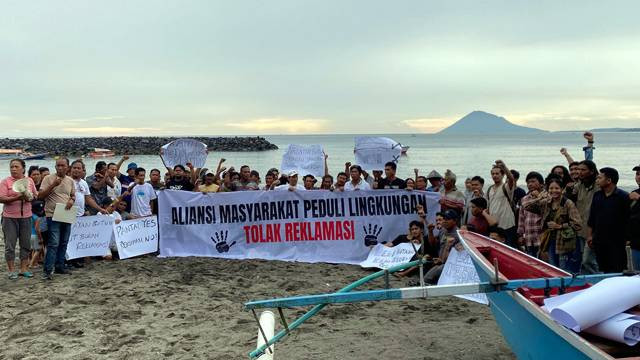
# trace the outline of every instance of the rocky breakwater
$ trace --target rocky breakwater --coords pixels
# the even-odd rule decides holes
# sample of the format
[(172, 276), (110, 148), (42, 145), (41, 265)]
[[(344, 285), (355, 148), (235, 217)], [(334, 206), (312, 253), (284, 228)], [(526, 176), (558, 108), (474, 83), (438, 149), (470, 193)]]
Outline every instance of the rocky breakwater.
[[(52, 155), (84, 155), (96, 148), (110, 149), (117, 154), (146, 155), (158, 154), (162, 146), (179, 138), (175, 137), (86, 137), (82, 138), (28, 138), (12, 139), (8, 138), (0, 139), (0, 148), (9, 149), (20, 149), (33, 153), (48, 153)], [(188, 137), (205, 143), (210, 151), (262, 151), (279, 149), (279, 148), (262, 137)]]

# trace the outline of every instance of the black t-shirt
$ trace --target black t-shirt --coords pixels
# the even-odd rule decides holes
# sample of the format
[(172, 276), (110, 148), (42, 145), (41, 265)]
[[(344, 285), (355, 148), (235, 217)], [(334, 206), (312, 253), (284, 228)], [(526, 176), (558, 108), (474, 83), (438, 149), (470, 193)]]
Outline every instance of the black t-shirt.
[(179, 181), (174, 178), (173, 178), (168, 182), (166, 184), (166, 189), (173, 190), (178, 190), (191, 191), (194, 189), (194, 185), (190, 182), (190, 180), (184, 177)]
[(378, 182), (378, 186), (377, 189), (405, 189), (406, 187), (406, 183), (405, 181), (401, 179), (396, 177), (393, 181), (390, 181), (386, 178), (382, 179)]
[[(428, 237), (429, 236), (423, 236), (423, 243), (425, 246), (425, 254), (434, 257), (434, 258), (438, 256), (438, 249), (433, 247), (430, 243)], [(392, 245), (395, 246), (399, 244), (404, 243), (410, 242), (410, 241), (407, 237), (407, 235), (399, 235), (392, 241)], [(419, 244), (415, 244), (416, 246), (416, 250), (417, 248), (419, 252)]]

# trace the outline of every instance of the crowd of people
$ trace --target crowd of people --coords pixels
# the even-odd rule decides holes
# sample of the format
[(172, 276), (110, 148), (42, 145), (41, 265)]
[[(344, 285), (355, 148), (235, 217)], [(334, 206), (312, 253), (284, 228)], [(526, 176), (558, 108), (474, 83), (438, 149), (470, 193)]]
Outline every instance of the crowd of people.
[[(122, 174), (121, 168), (129, 158), (125, 155), (116, 163), (97, 162), (94, 173), (88, 176), (83, 160), (56, 159), (54, 174), (44, 167), (31, 166), (27, 169), (24, 160), (17, 159), (10, 161), (10, 176), (0, 182), (0, 202), (4, 204), (2, 222), (9, 279), (32, 277), (31, 269), (43, 263), (43, 278), (52, 280), (53, 274), (69, 274), (71, 267), (82, 267), (82, 261), (64, 261), (71, 225), (54, 219), (57, 204), (63, 204), (67, 211), (75, 206), (78, 216), (102, 214), (115, 217), (117, 221), (157, 214), (157, 191), (165, 189), (209, 193), (244, 191), (349, 191), (387, 189), (400, 189), (440, 193), (440, 210), (434, 223), (427, 223), (425, 209), (419, 208), (416, 220), (409, 223), (409, 233), (386, 243), (390, 247), (405, 242), (421, 244), (421, 252), (433, 259), (424, 279), (429, 283), (436, 282), (449, 252), (457, 243), (457, 229), (467, 229), (488, 236), (573, 273), (620, 272), (627, 267), (626, 245), (630, 244), (634, 269), (640, 269), (640, 189), (627, 193), (617, 187), (618, 170), (608, 167), (598, 169), (593, 160), (594, 144), (593, 133), (586, 132), (585, 160), (575, 161), (563, 147), (561, 151), (569, 166), (557, 165), (545, 176), (535, 171), (525, 175), (526, 190), (517, 185), (521, 175), (498, 159), (488, 171), (492, 182), (487, 187), (481, 174), (467, 178), (462, 189), (458, 189), (456, 173), (448, 169), (442, 175), (434, 169), (425, 176), (414, 168), (414, 177), (403, 179), (396, 177), (397, 164), (393, 161), (386, 164), (383, 171), (366, 172), (358, 165), (347, 162), (344, 169), (333, 177), (329, 172), (325, 156), (325, 175), (318, 179), (310, 174), (305, 174), (300, 181), (296, 170), (283, 174), (276, 168), (269, 169), (264, 176), (248, 166), (224, 168), (225, 159), (220, 159), (214, 171), (179, 165), (166, 169), (164, 177), (159, 169), (146, 170), (131, 161)], [(28, 180), (28, 192), (13, 191), (13, 183), (22, 179)], [(640, 165), (634, 168), (636, 181), (640, 187)], [(19, 271), (15, 265), (16, 247), (19, 247)]]

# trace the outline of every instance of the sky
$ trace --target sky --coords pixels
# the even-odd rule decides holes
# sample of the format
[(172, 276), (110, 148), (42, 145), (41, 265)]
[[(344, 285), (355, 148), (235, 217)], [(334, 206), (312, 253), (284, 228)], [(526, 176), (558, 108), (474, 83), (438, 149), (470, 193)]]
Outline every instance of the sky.
[(289, 134), (338, 133), (355, 134), (434, 133), (474, 110), (481, 110), (505, 117), (513, 123), (550, 130), (579, 130), (603, 127), (640, 127), (640, 1), (620, 1), (362, 1), (178, 1), (0, 0), (0, 124), (6, 137), (59, 136)]

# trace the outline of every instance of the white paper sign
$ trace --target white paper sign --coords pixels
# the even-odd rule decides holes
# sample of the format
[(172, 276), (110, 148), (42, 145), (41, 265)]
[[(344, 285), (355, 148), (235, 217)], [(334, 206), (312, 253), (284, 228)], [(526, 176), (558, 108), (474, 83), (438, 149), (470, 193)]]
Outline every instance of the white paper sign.
[(164, 160), (166, 166), (172, 168), (176, 165), (181, 165), (186, 166), (186, 164), (190, 162), (195, 168), (202, 168), (205, 164), (207, 156), (207, 147), (204, 143), (191, 139), (179, 139), (163, 146), (162, 145), (161, 151), (162, 157)]
[[(635, 346), (640, 340), (640, 317), (629, 313), (620, 313), (609, 318), (582, 331), (625, 344), (629, 346)], [(554, 309), (583, 294), (585, 290), (580, 290), (548, 298), (544, 300), (545, 305), (543, 309), (548, 312), (554, 311)]]
[[(474, 266), (471, 258), (466, 250), (457, 250), (455, 247), (451, 249), (437, 285), (462, 284), (479, 283), (480, 281), (477, 271)], [(462, 298), (483, 304), (488, 305), (488, 299), (485, 294), (481, 293), (455, 296)]]
[(77, 206), (71, 206), (71, 208), (67, 210), (65, 204), (60, 203), (56, 203), (52, 220), (65, 223), (72, 224), (76, 221), (77, 210)]
[[(628, 277), (614, 277), (605, 279), (582, 291), (579, 295), (575, 296), (562, 304), (550, 310), (551, 317), (559, 323), (577, 332), (586, 329), (626, 310), (640, 304), (640, 277), (636, 276)], [(612, 299), (612, 294), (616, 295)]]
[(401, 155), (402, 148), (401, 144), (389, 138), (383, 137), (355, 137), (355, 162), (365, 170), (384, 170), (385, 163), (390, 162), (395, 162), (397, 163)]
[(318, 177), (323, 176), (325, 171), (324, 166), (324, 155), (322, 145), (304, 145), (290, 144), (282, 157), (281, 172), (285, 174), (293, 170), (297, 171), (299, 178), (308, 174)]
[(75, 223), (72, 224), (67, 249), (67, 258), (72, 259), (91, 256), (104, 256), (108, 251), (111, 238), (113, 232), (114, 218), (106, 216), (98, 215), (94, 216), (78, 217)]
[(118, 254), (121, 259), (137, 256), (154, 252), (158, 250), (158, 225), (156, 216), (151, 216), (132, 220), (122, 221), (114, 227), (116, 245), (118, 249)]
[[(409, 243), (402, 243), (393, 247), (389, 247), (379, 244), (372, 248), (367, 259), (360, 264), (361, 267), (366, 268), (372, 268), (387, 269), (393, 266), (409, 262), (415, 253), (413, 246)], [(417, 244), (416, 249), (421, 245)]]

